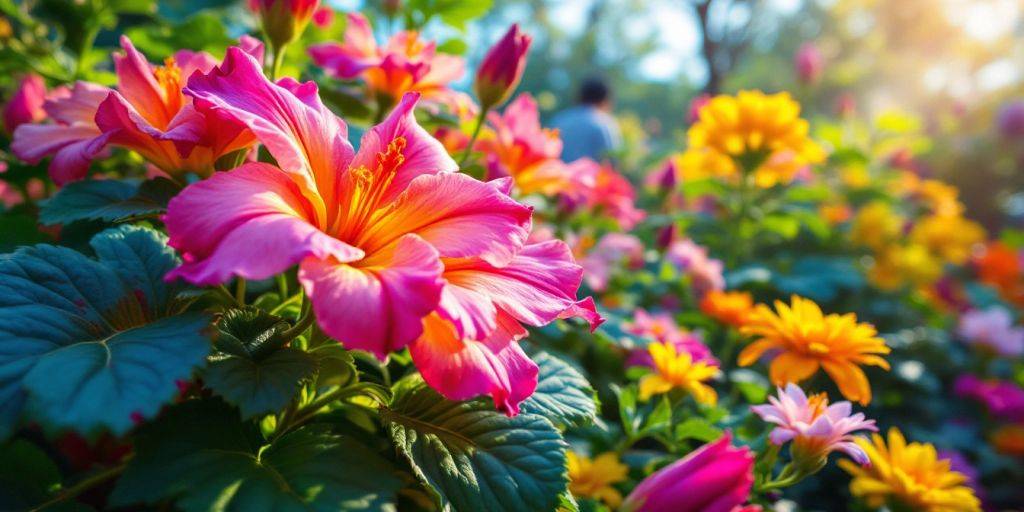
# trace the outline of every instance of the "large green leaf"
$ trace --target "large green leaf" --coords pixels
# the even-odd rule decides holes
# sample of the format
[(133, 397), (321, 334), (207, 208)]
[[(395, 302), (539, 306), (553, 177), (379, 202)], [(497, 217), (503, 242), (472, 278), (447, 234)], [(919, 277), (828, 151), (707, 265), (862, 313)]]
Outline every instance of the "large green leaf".
[(251, 422), (241, 422), (236, 411), (218, 400), (193, 400), (171, 408), (158, 420), (142, 427), (136, 437), (136, 455), (120, 479), (110, 498), (110, 504), (115, 507), (174, 499), (178, 510), (190, 511), (284, 511), (393, 510), (395, 495), (402, 484), (390, 463), (354, 440), (332, 434), (321, 425), (308, 426), (286, 434), (268, 446), (262, 446), (261, 437)]
[(85, 220), (100, 220), (110, 222), (122, 221), (140, 216), (156, 214), (164, 210), (168, 201), (179, 190), (179, 186), (163, 177), (141, 183), (137, 180), (86, 180), (72, 183), (65, 186), (43, 205), (39, 217), (41, 223), (49, 225), (62, 224)]
[(162, 234), (132, 225), (102, 232), (91, 240), (101, 259), (94, 260), (67, 248), (44, 245), (29, 247), (0, 257), (0, 437), (6, 437), (25, 416), (50, 427), (70, 427), (88, 434), (104, 427), (120, 435), (140, 420), (154, 416), (162, 405), (176, 395), (178, 380), (188, 380), (194, 368), (203, 362), (210, 348), (208, 315), (187, 313), (169, 317), (175, 287), (162, 284), (163, 273), (178, 262), (174, 254), (166, 249)]
[(215, 358), (203, 373), (203, 378), (206, 385), (230, 403), (238, 406), (244, 418), (249, 418), (262, 414), (277, 411), (286, 406), (299, 390), (303, 382), (313, 377), (317, 369), (316, 360), (307, 353), (295, 348), (283, 348), (262, 359), (258, 360), (243, 356), (231, 355)]
[(539, 367), (538, 384), (534, 394), (521, 405), (521, 412), (542, 415), (557, 424), (578, 426), (592, 423), (596, 417), (595, 392), (583, 375), (567, 363), (545, 352), (537, 352), (530, 355)]
[(494, 410), (493, 406), (483, 401), (458, 402), (448, 401), (417, 378), (404, 380), (398, 385), (391, 406), (381, 410), (382, 417), (397, 448), (409, 461), (418, 477), (436, 491), (442, 505), (452, 507), (458, 511), (554, 511), (567, 484), (565, 461), (566, 444), (557, 429), (543, 417), (531, 414), (521, 414), (510, 418)]

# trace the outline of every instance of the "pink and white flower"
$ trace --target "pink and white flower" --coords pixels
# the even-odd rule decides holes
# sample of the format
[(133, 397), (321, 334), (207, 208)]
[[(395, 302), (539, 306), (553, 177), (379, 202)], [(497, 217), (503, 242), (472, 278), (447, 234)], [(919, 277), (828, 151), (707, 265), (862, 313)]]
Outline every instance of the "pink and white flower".
[(853, 433), (862, 430), (877, 431), (874, 420), (867, 420), (863, 413), (851, 414), (852, 404), (847, 401), (838, 402), (830, 405), (824, 394), (807, 397), (803, 390), (795, 384), (789, 383), (784, 389), (777, 389), (777, 397), (769, 397), (769, 404), (752, 406), (752, 410), (765, 421), (777, 425), (769, 435), (770, 442), (780, 446), (792, 440), (791, 454), (794, 458), (811, 462), (821, 461), (834, 451), (842, 451), (860, 465), (869, 464), (869, 459), (863, 449), (856, 444)]
[[(677, 353), (688, 353), (694, 363), (703, 363), (713, 366), (720, 366), (719, 362), (713, 355), (710, 349), (706, 346), (698, 333), (680, 328), (671, 314), (667, 312), (650, 313), (643, 309), (638, 308), (634, 313), (633, 321), (624, 323), (623, 327), (626, 332), (652, 340), (656, 342), (673, 344)], [(652, 360), (649, 352), (645, 347), (632, 351), (626, 361), (626, 366), (652, 366)]]
[(688, 239), (684, 239), (671, 244), (667, 250), (665, 256), (666, 260), (675, 265), (691, 279), (691, 284), (697, 297), (701, 297), (710, 290), (724, 290), (725, 283), (723, 275), (723, 262), (709, 257), (707, 249)]

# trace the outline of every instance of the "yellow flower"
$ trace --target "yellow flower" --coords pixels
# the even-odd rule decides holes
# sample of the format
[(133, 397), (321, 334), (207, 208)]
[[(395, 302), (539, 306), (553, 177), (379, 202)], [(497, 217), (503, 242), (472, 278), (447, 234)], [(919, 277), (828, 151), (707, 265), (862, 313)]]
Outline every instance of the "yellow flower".
[(823, 368), (847, 399), (866, 405), (871, 401), (871, 390), (866, 376), (859, 365), (873, 365), (889, 370), (889, 365), (880, 355), (890, 352), (883, 339), (879, 338), (874, 327), (866, 323), (858, 323), (855, 315), (851, 313), (843, 315), (833, 314), (825, 315), (813, 301), (793, 295), (790, 306), (780, 301), (775, 302), (775, 313), (765, 304), (757, 305), (741, 329), (742, 334), (757, 336), (756, 340), (742, 350), (739, 356), (739, 365), (750, 366), (769, 350), (779, 350), (769, 365), (770, 380), (777, 386), (804, 381)]
[(950, 216), (932, 215), (919, 220), (915, 225), (910, 234), (910, 240), (926, 247), (934, 254), (949, 263), (956, 265), (962, 265), (968, 260), (975, 246), (983, 242), (986, 236), (985, 230), (979, 224), (959, 216)]
[(960, 216), (963, 212), (963, 206), (958, 199), (958, 189), (954, 186), (935, 180), (929, 179), (921, 181), (915, 191), (917, 196), (922, 200), (925, 205), (933, 214), (941, 216)]
[(735, 96), (722, 95), (711, 99), (701, 110), (699, 121), (692, 126), (688, 133), (689, 148), (683, 156), (683, 168), (703, 166), (703, 175), (736, 177), (744, 169), (752, 172), (757, 186), (769, 187), (790, 182), (799, 170), (808, 165), (822, 162), (825, 157), (824, 151), (808, 137), (808, 122), (800, 118), (800, 105), (786, 93), (768, 95), (758, 91), (742, 91)]
[(746, 317), (753, 308), (753, 299), (750, 293), (739, 291), (728, 291), (710, 290), (701, 300), (699, 305), (702, 312), (722, 323), (736, 327), (743, 325)]
[(874, 201), (866, 205), (859, 210), (852, 223), (850, 235), (851, 239), (854, 243), (868, 247), (877, 251), (882, 249), (898, 239), (902, 230), (904, 219), (897, 215), (888, 204), (880, 201)]
[(904, 246), (894, 245), (884, 248), (875, 254), (875, 258), (867, 273), (869, 280), (877, 287), (884, 290), (894, 290), (908, 282), (919, 287), (933, 284), (941, 277), (943, 269), (943, 261), (922, 245), (912, 243)]
[(857, 444), (864, 449), (870, 460), (870, 466), (861, 466), (848, 460), (840, 460), (839, 465), (854, 477), (850, 484), (850, 493), (862, 499), (871, 507), (881, 507), (889, 500), (895, 500), (916, 511), (929, 512), (966, 512), (981, 511), (980, 502), (970, 487), (965, 485), (967, 478), (962, 474), (951, 470), (949, 460), (939, 460), (935, 447), (930, 444), (912, 442), (908, 444), (898, 429), (893, 428), (888, 431), (888, 447), (881, 435), (874, 434), (871, 441), (861, 438), (856, 440)]
[(611, 508), (616, 509), (621, 503), (623, 498), (620, 492), (612, 486), (623, 481), (627, 478), (628, 467), (620, 462), (617, 455), (613, 452), (603, 453), (592, 460), (588, 457), (569, 451), (567, 455), (568, 470), (570, 480), (569, 489), (572, 494), (578, 497), (585, 497), (603, 501)]
[(698, 402), (712, 405), (717, 402), (717, 393), (704, 382), (716, 376), (720, 373), (718, 368), (703, 362), (694, 362), (690, 354), (684, 351), (678, 352), (675, 345), (669, 341), (665, 343), (652, 343), (647, 347), (653, 361), (654, 373), (642, 377), (639, 383), (639, 394), (641, 400), (646, 400), (657, 394), (665, 393), (675, 388), (680, 388), (692, 395)]

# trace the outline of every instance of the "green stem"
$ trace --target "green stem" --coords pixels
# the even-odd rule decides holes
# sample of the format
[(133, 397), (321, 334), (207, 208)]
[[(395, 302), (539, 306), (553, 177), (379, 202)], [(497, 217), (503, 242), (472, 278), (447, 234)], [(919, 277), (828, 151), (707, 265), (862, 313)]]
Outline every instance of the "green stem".
[(76, 62), (75, 73), (75, 78), (78, 79), (83, 78), (85, 67), (86, 58), (94, 46), (97, 37), (100, 30), (99, 26), (88, 27)]
[(61, 491), (52, 498), (34, 508), (30, 509), (33, 512), (38, 512), (46, 509), (54, 505), (73, 498), (82, 493), (117, 476), (125, 470), (127, 462), (117, 465), (100, 471)]
[(287, 278), (285, 274), (276, 274), (275, 279), (278, 288), (279, 296), (283, 302), (288, 295), (288, 285)]
[(476, 125), (470, 139), (467, 144), (459, 161), (459, 169), (463, 168), (465, 164), (472, 152), (474, 145), (480, 134), (485, 121), (486, 115), (488, 110), (482, 107), (476, 119)]
[(238, 276), (236, 280), (235, 301), (240, 305), (245, 305), (246, 288), (247, 284), (246, 279)]
[(270, 77), (271, 81), (276, 81), (280, 74), (287, 46), (288, 45), (281, 45), (278, 47), (274, 47), (272, 53), (272, 65)]
[(281, 338), (285, 344), (301, 334), (309, 328), (315, 319), (315, 316), (312, 311), (311, 302), (305, 300), (299, 318), (295, 325), (282, 333)]
[[(321, 409), (332, 402), (358, 395), (366, 388), (373, 385), (369, 383), (359, 383), (348, 387), (340, 388), (333, 390), (318, 397), (313, 401), (298, 410), (289, 418), (287, 416), (282, 421), (274, 435), (274, 440), (288, 431), (303, 424), (315, 415)], [(287, 420), (287, 424), (283, 423)]]
[(235, 295), (233, 294), (222, 284), (212, 289), (223, 297), (227, 302), (235, 306), (239, 306), (240, 305), (237, 300)]

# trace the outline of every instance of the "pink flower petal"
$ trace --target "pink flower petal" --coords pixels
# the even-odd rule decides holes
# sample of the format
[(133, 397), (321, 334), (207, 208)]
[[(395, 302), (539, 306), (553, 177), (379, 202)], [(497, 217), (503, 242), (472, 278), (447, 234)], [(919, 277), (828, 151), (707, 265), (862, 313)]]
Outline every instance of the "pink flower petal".
[(209, 179), (190, 185), (170, 202), (165, 219), (171, 246), (182, 252), (185, 263), (167, 275), (167, 279), (181, 277), (195, 284), (207, 285), (225, 282), (235, 275), (253, 279), (264, 279), (281, 272), (308, 257), (321, 259), (332, 258), (339, 261), (354, 261), (363, 257), (363, 252), (323, 233), (308, 221), (312, 209), (289, 174), (267, 164), (252, 162), (229, 172), (216, 173)]
[(153, 67), (140, 52), (136, 50), (127, 36), (122, 36), (120, 42), (125, 54), (114, 56), (115, 70), (118, 76), (118, 92), (130, 103), (146, 116), (150, 123), (160, 126), (166, 126), (177, 112), (169, 111), (163, 89), (157, 81), (153, 72)]
[(263, 75), (259, 62), (239, 48), (231, 47), (228, 51), (223, 63), (205, 75), (195, 74), (189, 80), (185, 93), (193, 97), (197, 109), (201, 112), (219, 110), (249, 128), (274, 157), (280, 168), (299, 177), (303, 193), (315, 202), (317, 224), (326, 225), (327, 205), (336, 203), (338, 177), (352, 159), (353, 150), (347, 139), (347, 126), (318, 101), (314, 102), (316, 87), (314, 83), (300, 84), (285, 81), (282, 85), (272, 83)]
[(523, 351), (516, 341), (526, 333), (514, 319), (506, 315), (499, 315), (499, 327), (484, 341), (460, 339), (451, 324), (437, 316), (428, 316), (424, 321), (424, 332), (409, 348), (415, 364), (428, 384), (450, 400), (464, 400), (483, 395), (490, 395), (499, 409), (512, 417), (519, 412), (519, 404), (533, 393), (537, 385), (538, 367)]
[(460, 173), (445, 173), (434, 175), (422, 175), (411, 182), (390, 208), (380, 211), (370, 222), (368, 228), (359, 233), (355, 244), (371, 252), (376, 248), (390, 243), (398, 236), (405, 233), (415, 233), (438, 249), (443, 257), (458, 258), (477, 257), (496, 264), (508, 263), (524, 244), (530, 230), (532, 209), (520, 204), (496, 188)]
[(347, 348), (369, 351), (383, 361), (389, 352), (400, 349), (419, 337), (423, 330), (422, 318), (437, 308), (443, 284), (441, 277), (442, 268), (436, 249), (415, 235), (406, 235), (390, 250), (379, 251), (353, 266), (331, 259), (308, 258), (300, 264), (299, 279), (311, 301), (320, 326), (326, 333), (342, 342)]
[(544, 325), (558, 318), (566, 311), (576, 306), (576, 293), (581, 280), (581, 268), (573, 262), (568, 246), (560, 241), (554, 240), (525, 246), (505, 267), (496, 267), (480, 260), (466, 260), (446, 261), (445, 278), (451, 286), (464, 288), (490, 299), (497, 307), (523, 323), (538, 326)]
[(377, 166), (377, 156), (386, 152), (389, 144), (399, 137), (404, 138), (406, 144), (402, 152), (405, 161), (396, 168), (396, 174), (387, 191), (383, 193), (382, 201), (386, 203), (392, 200), (408, 186), (418, 176), (442, 173), (453, 173), (458, 171), (458, 166), (448, 153), (442, 144), (419, 125), (414, 116), (414, 109), (420, 97), (419, 93), (406, 93), (398, 105), (384, 121), (370, 129), (362, 138), (359, 149), (351, 164), (352, 168), (363, 167), (372, 170)]
[(11, 147), (13, 153), (23, 160), (32, 164), (38, 163), (46, 155), (53, 154), (54, 157), (49, 166), (49, 174), (56, 184), (60, 186), (72, 181), (80, 180), (87, 174), (90, 163), (106, 146), (109, 136), (100, 133), (94, 126), (46, 124), (23, 124), (16, 129)]

